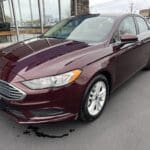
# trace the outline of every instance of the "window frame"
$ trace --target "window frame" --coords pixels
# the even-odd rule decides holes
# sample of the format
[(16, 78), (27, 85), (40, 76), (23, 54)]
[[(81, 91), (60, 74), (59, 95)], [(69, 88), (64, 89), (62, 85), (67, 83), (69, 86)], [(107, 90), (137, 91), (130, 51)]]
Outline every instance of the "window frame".
[[(148, 29), (147, 31), (149, 31), (150, 30), (150, 27), (148, 25), (147, 21), (145, 20), (145, 18), (142, 17), (142, 16), (136, 15), (134, 16), (134, 20), (135, 20), (136, 26), (137, 27), (137, 31), (138, 31), (137, 35), (144, 33), (144, 32), (140, 33), (140, 28), (139, 28), (139, 24), (138, 24), (137, 16), (138, 18), (142, 18), (144, 21)], [(145, 32), (146, 32), (146, 31)]]
[(138, 35), (138, 32), (137, 23), (135, 19), (135, 16), (133, 15), (129, 15), (127, 16), (126, 16), (120, 20), (119, 24), (118, 24), (117, 28), (113, 34), (112, 38), (111, 39), (110, 43), (114, 43), (119, 42), (122, 40), (119, 40), (115, 42), (114, 42), (114, 38), (115, 34), (118, 34), (118, 38), (120, 39), (120, 34), (119, 29), (123, 21), (128, 18), (132, 18), (135, 26), (136, 31), (136, 35)]

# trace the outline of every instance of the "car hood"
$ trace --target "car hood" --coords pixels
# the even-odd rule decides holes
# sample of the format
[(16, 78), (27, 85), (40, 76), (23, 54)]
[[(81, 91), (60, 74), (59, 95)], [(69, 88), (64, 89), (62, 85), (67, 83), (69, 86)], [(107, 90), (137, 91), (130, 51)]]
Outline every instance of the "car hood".
[[(58, 39), (39, 38), (35, 38), (33, 39), (32, 39), (17, 43), (13, 45), (6, 48), (0, 50), (0, 79), (5, 80), (11, 82), (16, 82), (38, 78), (54, 75), (76, 68), (80, 68), (87, 64), (87, 61), (83, 61), (83, 63), (80, 63), (80, 61), (81, 57), (86, 56), (86, 53), (90, 53), (90, 48), (92, 47), (85, 43), (76, 41), (70, 41)], [(92, 52), (93, 53), (94, 49)]]

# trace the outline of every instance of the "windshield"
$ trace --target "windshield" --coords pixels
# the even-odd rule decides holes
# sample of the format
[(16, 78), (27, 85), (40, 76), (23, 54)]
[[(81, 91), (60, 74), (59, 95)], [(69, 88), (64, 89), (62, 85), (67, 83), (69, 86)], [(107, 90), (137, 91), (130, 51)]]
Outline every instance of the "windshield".
[(43, 35), (45, 36), (43, 37), (54, 38), (63, 39), (74, 40), (89, 43), (96, 43), (104, 41), (107, 36), (111, 30), (114, 23), (114, 18), (112, 17), (96, 16), (92, 17), (76, 17), (71, 19), (67, 19), (62, 21), (56, 25)]

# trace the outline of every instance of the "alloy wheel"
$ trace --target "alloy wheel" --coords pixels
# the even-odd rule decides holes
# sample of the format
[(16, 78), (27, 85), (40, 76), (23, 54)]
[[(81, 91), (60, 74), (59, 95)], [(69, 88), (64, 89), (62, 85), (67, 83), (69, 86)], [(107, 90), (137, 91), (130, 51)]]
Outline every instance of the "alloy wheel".
[(89, 92), (87, 106), (88, 113), (92, 116), (95, 116), (99, 114), (103, 108), (106, 100), (107, 93), (107, 89), (106, 85), (104, 81), (97, 81), (92, 87), (90, 91)]

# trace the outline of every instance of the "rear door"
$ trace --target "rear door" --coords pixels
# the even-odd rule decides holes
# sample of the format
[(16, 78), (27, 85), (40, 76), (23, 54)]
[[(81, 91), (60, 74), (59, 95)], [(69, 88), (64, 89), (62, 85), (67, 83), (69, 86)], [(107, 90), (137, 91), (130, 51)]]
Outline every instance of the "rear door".
[(149, 61), (150, 55), (150, 30), (147, 23), (145, 19), (139, 16), (136, 16), (135, 18), (138, 30), (138, 38), (141, 43), (141, 55), (144, 56), (140, 58), (142, 59), (143, 57), (143, 62), (146, 63), (147, 63), (148, 59)]

